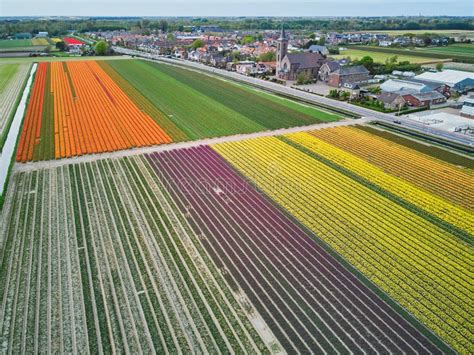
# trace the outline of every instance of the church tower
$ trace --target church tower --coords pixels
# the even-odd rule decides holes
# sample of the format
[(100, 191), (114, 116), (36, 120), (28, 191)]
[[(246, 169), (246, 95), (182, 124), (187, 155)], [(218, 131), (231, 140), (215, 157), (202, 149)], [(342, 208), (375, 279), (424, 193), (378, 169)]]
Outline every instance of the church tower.
[(279, 39), (277, 41), (277, 50), (276, 63), (277, 75), (278, 77), (281, 70), (281, 61), (283, 60), (286, 55), (288, 51), (288, 44), (289, 42), (286, 36), (285, 30), (284, 29), (282, 25), (282, 27), (281, 34)]

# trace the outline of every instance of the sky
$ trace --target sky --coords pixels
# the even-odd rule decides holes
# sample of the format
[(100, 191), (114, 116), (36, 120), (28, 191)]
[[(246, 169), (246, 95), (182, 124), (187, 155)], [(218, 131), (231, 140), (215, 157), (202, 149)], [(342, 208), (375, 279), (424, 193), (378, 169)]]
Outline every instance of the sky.
[(398, 0), (253, 0), (137, 0), (0, 0), (0, 16), (165, 16), (379, 16), (422, 15), (429, 16), (438, 15), (461, 16), (474, 16), (474, 0), (446, 0), (442, 1), (422, 0), (414, 1)]

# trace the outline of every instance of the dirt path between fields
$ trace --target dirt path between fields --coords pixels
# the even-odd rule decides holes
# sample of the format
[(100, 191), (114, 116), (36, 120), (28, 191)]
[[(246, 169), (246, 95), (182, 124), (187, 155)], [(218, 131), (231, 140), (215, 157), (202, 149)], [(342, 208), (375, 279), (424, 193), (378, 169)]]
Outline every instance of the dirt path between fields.
[(370, 120), (362, 118), (363, 119), (346, 119), (335, 122), (326, 123), (322, 123), (304, 126), (280, 129), (275, 130), (236, 135), (182, 142), (142, 147), (124, 150), (94, 154), (85, 155), (77, 157), (53, 160), (23, 163), (14, 163), (13, 172), (23, 172), (56, 167), (66, 165), (95, 161), (103, 159), (116, 158), (171, 150), (178, 149), (195, 147), (205, 145), (237, 141), (254, 138), (262, 137), (266, 137), (298, 132), (342, 126), (361, 124), (368, 122)]

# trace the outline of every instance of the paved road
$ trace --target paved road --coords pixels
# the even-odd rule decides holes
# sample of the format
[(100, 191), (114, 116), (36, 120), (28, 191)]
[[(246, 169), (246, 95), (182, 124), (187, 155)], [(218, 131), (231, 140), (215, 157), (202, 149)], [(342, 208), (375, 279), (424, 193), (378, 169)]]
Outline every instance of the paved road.
[(286, 128), (275, 130), (258, 132), (246, 134), (242, 134), (190, 141), (150, 146), (96, 154), (85, 155), (77, 157), (35, 162), (21, 163), (15, 163), (13, 170), (15, 173), (46, 168), (52, 168), (65, 165), (72, 164), (95, 161), (101, 159), (118, 158), (135, 155), (165, 151), (177, 149), (196, 147), (200, 146), (241, 140), (262, 137), (266, 137), (312, 130), (367, 123), (365, 119), (357, 119), (359, 120), (348, 119), (334, 122), (326, 123), (322, 123), (298, 127)]
[(394, 119), (401, 121), (403, 127), (411, 129), (430, 135), (470, 146), (474, 146), (474, 138), (463, 134), (453, 133), (430, 127), (421, 123), (400, 117), (394, 118), (394, 116), (350, 104), (346, 102), (341, 102), (274, 83), (228, 71), (207, 66), (202, 64), (180, 59), (173, 59), (118, 47), (112, 47), (116, 52), (124, 54), (133, 55), (177, 65), (182, 65), (210, 73), (216, 74), (253, 85), (268, 90), (303, 99), (313, 103), (338, 108), (342, 110), (352, 112), (370, 120), (377, 120), (393, 124)]

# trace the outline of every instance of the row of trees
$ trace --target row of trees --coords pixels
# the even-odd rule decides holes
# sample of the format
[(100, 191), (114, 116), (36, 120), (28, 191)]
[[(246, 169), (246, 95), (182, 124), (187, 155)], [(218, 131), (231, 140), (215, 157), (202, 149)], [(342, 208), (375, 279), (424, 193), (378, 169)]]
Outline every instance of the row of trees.
[(80, 32), (106, 30), (137, 29), (148, 31), (157, 30), (170, 31), (190, 31), (192, 27), (209, 26), (218, 26), (223, 29), (230, 30), (278, 30), (284, 22), (286, 28), (293, 30), (313, 31), (318, 30), (338, 31), (391, 30), (445, 30), (453, 29), (462, 30), (474, 30), (474, 24), (471, 17), (460, 18), (456, 17), (394, 17), (327, 19), (305, 18), (182, 18), (151, 19), (134, 17), (136, 18), (98, 18), (68, 19), (50, 19), (46, 20), (28, 19), (0, 20), (0, 38), (20, 32), (36, 33), (40, 31), (46, 31), (55, 36), (66, 34), (70, 28)]

